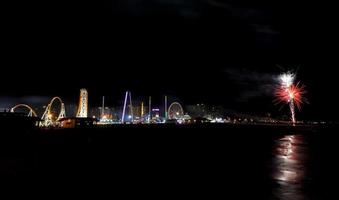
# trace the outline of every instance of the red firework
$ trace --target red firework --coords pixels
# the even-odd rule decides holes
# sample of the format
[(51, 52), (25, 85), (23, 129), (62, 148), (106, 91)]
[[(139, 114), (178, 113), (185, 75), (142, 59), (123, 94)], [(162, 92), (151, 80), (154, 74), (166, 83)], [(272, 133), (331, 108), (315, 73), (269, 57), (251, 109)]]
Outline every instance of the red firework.
[(293, 103), (297, 106), (300, 111), (301, 109), (301, 105), (306, 102), (307, 104), (307, 99), (303, 97), (306, 92), (305, 87), (306, 86), (298, 84), (293, 84), (289, 87), (288, 88), (281, 86), (278, 87), (275, 93), (276, 98), (275, 103), (276, 101), (276, 104), (284, 103), (288, 104), (292, 102)]

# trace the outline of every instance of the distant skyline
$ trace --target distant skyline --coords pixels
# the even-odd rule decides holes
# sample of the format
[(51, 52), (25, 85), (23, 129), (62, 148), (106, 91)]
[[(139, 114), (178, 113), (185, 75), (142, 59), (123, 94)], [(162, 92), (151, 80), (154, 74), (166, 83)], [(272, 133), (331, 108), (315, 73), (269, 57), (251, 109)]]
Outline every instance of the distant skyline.
[[(144, 99), (146, 102), (149, 95), (153, 96), (155, 103), (162, 104), (163, 95), (167, 94), (187, 105), (198, 103), (203, 103), (215, 105), (221, 105), (228, 109), (232, 109), (240, 112), (257, 114), (287, 112), (286, 110), (279, 111), (280, 106), (275, 106), (273, 102), (273, 88), (275, 84), (274, 78), (278, 76), (281, 70), (276, 64), (258, 65), (251, 67), (245, 67), (241, 68), (239, 63), (237, 67), (217, 68), (194, 70), (185, 69), (181, 71), (179, 68), (172, 67), (162, 71), (163, 73), (167, 71), (177, 71), (177, 73), (164, 75), (157, 71), (148, 72), (142, 70), (132, 74), (130, 80), (127, 80), (128, 70), (118, 73), (126, 73), (126, 76), (111, 76), (115, 78), (109, 78), (109, 74), (105, 73), (102, 80), (96, 76), (89, 80), (83, 80), (73, 73), (65, 74), (62, 83), (53, 82), (49, 84), (50, 90), (45, 90), (34, 86), (37, 82), (28, 82), (23, 85), (6, 85), (5, 81), (1, 80), (1, 85), (8, 88), (1, 88), (0, 102), (1, 106), (11, 101), (42, 104), (40, 103), (47, 103), (52, 96), (61, 96), (66, 103), (77, 104), (80, 87), (75, 86), (84, 85), (88, 89), (91, 106), (100, 106), (102, 96), (106, 96), (107, 101), (107, 105), (115, 107), (122, 103), (124, 92), (128, 90), (132, 91), (133, 99), (138, 100)], [(308, 92), (305, 96), (309, 99), (310, 105), (306, 104), (303, 108), (301, 112), (297, 111), (297, 115), (305, 119), (338, 119), (337, 115), (338, 107), (337, 105), (338, 99), (333, 93), (337, 87), (332, 83), (336, 76), (334, 72), (324, 66), (321, 71), (311, 68), (313, 65), (301, 64), (299, 65), (284, 65), (296, 68), (300, 66), (297, 75), (297, 80), (305, 84)], [(49, 77), (57, 78), (55, 74)], [(245, 64), (242, 66), (251, 66)], [(142, 78), (147, 76), (151, 78)], [(12, 87), (12, 91), (8, 90)]]

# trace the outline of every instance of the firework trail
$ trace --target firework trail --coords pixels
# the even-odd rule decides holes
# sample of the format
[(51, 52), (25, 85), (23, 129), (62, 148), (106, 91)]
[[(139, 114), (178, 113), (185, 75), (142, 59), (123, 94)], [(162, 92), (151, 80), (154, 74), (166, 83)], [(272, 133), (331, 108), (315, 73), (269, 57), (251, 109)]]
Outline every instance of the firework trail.
[(289, 104), (289, 106), (291, 114), (291, 119), (293, 124), (297, 123), (296, 122), (295, 111), (295, 107), (297, 107), (300, 111), (301, 109), (301, 105), (307, 100), (302, 96), (306, 93), (305, 88), (305, 86), (301, 85), (299, 84), (301, 83), (294, 84), (295, 80), (295, 74), (291, 73), (286, 73), (279, 76), (279, 86), (278, 86), (275, 94), (276, 98), (276, 100), (275, 100), (277, 104), (282, 103)]

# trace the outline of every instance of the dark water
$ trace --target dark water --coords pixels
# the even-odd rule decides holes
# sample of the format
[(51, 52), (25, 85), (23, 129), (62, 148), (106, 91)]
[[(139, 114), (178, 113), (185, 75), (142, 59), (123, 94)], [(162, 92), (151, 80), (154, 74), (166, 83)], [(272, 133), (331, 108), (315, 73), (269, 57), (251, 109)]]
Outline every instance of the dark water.
[(271, 164), (272, 170), (272, 178), (276, 183), (275, 187), (273, 187), (272, 194), (272, 199), (293, 199), (297, 200), (310, 199), (310, 195), (305, 191), (307, 181), (310, 181), (310, 176), (308, 167), (309, 151), (309, 145), (306, 140), (305, 135), (286, 135), (279, 138), (274, 141), (274, 151)]
[(129, 193), (131, 189), (140, 196), (154, 195), (156, 192), (174, 198), (185, 194), (185, 197), (204, 197), (209, 198), (220, 197), (228, 199), (306, 200), (311, 199), (332, 199), (336, 192), (335, 183), (338, 167), (336, 163), (337, 157), (337, 137), (333, 128), (314, 130), (296, 130), (266, 127), (239, 127), (219, 126), (197, 127), (172, 127), (146, 128), (135, 127), (131, 128), (61, 130), (34, 133), (21, 140), (14, 139), (10, 145), (2, 143), (0, 157), (1, 175), (6, 177), (35, 178), (41, 178), (49, 180), (62, 180), (68, 182), (95, 183), (99, 184), (108, 181), (115, 186), (116, 190)]

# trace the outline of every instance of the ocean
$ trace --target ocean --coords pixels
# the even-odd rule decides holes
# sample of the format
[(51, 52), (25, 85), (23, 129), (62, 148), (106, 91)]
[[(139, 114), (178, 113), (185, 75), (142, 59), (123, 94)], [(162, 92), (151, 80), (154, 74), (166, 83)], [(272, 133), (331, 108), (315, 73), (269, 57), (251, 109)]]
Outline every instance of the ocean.
[(279, 199), (283, 200), (291, 199), (295, 200), (332, 199), (337, 192), (335, 186), (335, 177), (338, 171), (337, 156), (337, 127), (298, 127), (282, 126), (202, 124), (192, 126), (162, 125), (146, 126), (134, 125), (116, 126), (109, 128), (99, 128), (52, 130), (35, 130), (31, 132), (4, 138), (1, 143), (0, 166), (0, 174), (5, 177), (40, 178), (51, 180), (87, 181), (93, 183), (109, 181), (119, 192), (126, 191), (126, 195), (132, 191), (140, 196), (151, 196), (160, 193), (159, 197), (197, 197), (233, 199), (267, 199), (272, 200)]

